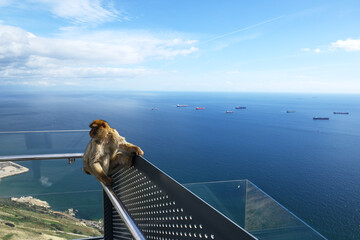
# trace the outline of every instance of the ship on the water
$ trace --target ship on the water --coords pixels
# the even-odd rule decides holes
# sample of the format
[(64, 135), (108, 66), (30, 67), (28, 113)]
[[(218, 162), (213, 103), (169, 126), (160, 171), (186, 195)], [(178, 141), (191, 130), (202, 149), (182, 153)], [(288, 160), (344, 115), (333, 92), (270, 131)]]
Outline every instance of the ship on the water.
[(194, 109), (199, 110), (204, 110), (206, 108), (204, 107), (197, 107)]
[(286, 113), (295, 113), (297, 111), (291, 110), (287, 110)]
[(236, 106), (235, 109), (246, 109), (246, 107), (244, 106)]
[(313, 117), (313, 120), (330, 120), (330, 118), (326, 117)]
[(153, 108), (151, 109), (153, 110), (157, 110), (159, 109), (155, 107)]
[(350, 113), (348, 112), (333, 112), (333, 114), (344, 114), (348, 115)]
[(177, 104), (176, 107), (188, 107), (188, 105), (183, 105)]
[(227, 111), (224, 113), (234, 113), (234, 111)]

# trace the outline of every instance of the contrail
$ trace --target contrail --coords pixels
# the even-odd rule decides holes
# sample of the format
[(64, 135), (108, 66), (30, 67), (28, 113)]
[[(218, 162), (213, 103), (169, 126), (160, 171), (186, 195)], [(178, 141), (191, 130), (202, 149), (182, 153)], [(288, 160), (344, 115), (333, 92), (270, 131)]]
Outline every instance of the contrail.
[[(234, 34), (237, 33), (251, 29), (268, 23), (273, 22), (286, 16), (284, 15), (281, 16), (266, 20), (262, 22), (245, 27), (231, 32), (216, 36), (210, 39), (203, 41), (199, 41), (197, 45), (205, 44), (206, 43), (220, 39)], [(170, 62), (160, 67), (161, 68), (163, 68), (167, 66), (175, 64), (173, 63), (175, 62)]]
[(248, 30), (254, 28), (268, 23), (273, 22), (284, 17), (285, 16), (278, 16), (280, 17), (273, 18), (259, 23), (248, 26), (244, 28), (239, 29), (234, 31), (217, 36), (202, 42), (199, 43), (203, 44), (206, 43), (223, 38), (233, 34)]

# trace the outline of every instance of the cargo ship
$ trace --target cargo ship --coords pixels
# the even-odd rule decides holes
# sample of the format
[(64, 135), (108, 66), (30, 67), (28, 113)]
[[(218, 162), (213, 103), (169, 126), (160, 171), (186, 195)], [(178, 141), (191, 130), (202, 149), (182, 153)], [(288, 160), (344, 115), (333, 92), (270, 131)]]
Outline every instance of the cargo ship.
[(151, 109), (153, 110), (157, 110), (159, 109), (155, 107), (153, 108)]
[(204, 110), (206, 108), (204, 107), (197, 107), (194, 109), (199, 110)]
[(235, 109), (246, 109), (246, 107), (242, 106), (236, 106)]
[(176, 107), (188, 107), (188, 105), (183, 105), (177, 104)]
[(330, 120), (330, 118), (326, 117), (313, 117), (313, 120)]
[(226, 111), (226, 113), (234, 113), (234, 111)]
[(287, 110), (286, 113), (295, 113), (297, 111), (291, 110)]
[(349, 112), (333, 112), (333, 114), (349, 114)]

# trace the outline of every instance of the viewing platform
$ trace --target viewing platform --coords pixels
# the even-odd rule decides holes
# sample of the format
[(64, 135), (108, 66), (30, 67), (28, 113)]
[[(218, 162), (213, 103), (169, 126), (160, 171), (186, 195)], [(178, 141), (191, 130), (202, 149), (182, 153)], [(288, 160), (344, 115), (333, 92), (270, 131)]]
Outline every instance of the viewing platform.
[[(34, 148), (20, 150), (21, 155), (11, 154), (12, 149), (7, 149), (9, 154), (0, 156), (0, 165), (10, 162), (21, 162), (29, 171), (3, 180), (0, 184), (0, 219), (6, 219), (0, 221), (0, 238), (10, 234), (23, 234), (33, 239), (42, 239), (38, 236), (55, 237), (59, 239), (142, 239), (174, 240), (203, 239), (218, 239), (223, 240), (246, 239), (327, 239), (280, 204), (247, 179), (218, 181), (185, 183), (181, 184), (144, 158), (136, 157), (133, 167), (121, 169), (113, 175), (115, 182), (111, 188), (97, 182), (93, 176), (82, 173), (82, 153), (61, 153), (65, 151), (64, 144), (72, 151), (88, 140), (84, 132), (46, 133), (32, 133), (30, 138), (24, 132), (21, 136), (8, 134), (8, 141), (32, 138), (43, 144), (35, 145), (33, 141), (29, 141)], [(32, 196), (48, 203), (50, 207), (37, 206), (29, 207), (19, 202), (9, 201), (13, 197), (18, 198)], [(34, 229), (35, 225), (37, 233), (29, 232), (25, 229)], [(40, 154), (34, 154), (35, 149)], [(15, 212), (8, 210), (12, 207)], [(56, 151), (60, 153), (48, 153)]]

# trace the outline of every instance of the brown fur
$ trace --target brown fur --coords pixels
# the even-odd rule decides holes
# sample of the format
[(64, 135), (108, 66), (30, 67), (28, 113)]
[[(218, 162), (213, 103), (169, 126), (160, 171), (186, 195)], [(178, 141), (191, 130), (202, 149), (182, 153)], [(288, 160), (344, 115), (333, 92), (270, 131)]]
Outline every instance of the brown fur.
[(117, 171), (122, 166), (131, 166), (134, 155), (139, 155), (143, 156), (143, 151), (137, 146), (130, 143), (126, 142), (125, 138), (119, 135), (116, 129), (111, 128), (105, 120), (94, 120), (90, 125), (91, 130), (89, 133), (90, 137), (92, 138), (86, 149), (83, 157), (84, 163), (83, 171), (96, 177), (100, 181), (110, 187), (113, 183), (113, 179), (109, 176)]

